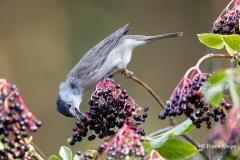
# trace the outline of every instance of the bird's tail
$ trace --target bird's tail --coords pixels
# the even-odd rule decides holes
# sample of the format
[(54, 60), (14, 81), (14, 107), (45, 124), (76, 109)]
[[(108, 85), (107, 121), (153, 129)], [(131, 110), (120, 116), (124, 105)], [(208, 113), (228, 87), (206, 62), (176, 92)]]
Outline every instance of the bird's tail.
[(144, 36), (142, 40), (147, 41), (150, 43), (151, 42), (156, 40), (168, 38), (180, 37), (184, 34), (181, 32), (177, 32), (175, 33), (171, 33), (165, 34), (154, 36)]

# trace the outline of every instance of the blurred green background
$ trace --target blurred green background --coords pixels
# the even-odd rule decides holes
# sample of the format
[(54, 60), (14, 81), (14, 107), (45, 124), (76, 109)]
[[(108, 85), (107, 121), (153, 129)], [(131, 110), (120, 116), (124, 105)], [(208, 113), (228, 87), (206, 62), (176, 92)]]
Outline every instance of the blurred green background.
[[(208, 49), (198, 41), (196, 34), (201, 33), (210, 32), (213, 23), (225, 7), (230, 2), (227, 0), (183, 0), (127, 0), (90, 1), (76, 0), (62, 1), (58, 0), (44, 1), (35, 1), (26, 0), (22, 1), (0, 1), (0, 72), (1, 78), (5, 78), (11, 83), (17, 84), (20, 92), (30, 110), (34, 113), (37, 118), (43, 121), (43, 126), (33, 135), (34, 141), (43, 151), (48, 156), (53, 154), (58, 155), (60, 146), (65, 145), (71, 148), (74, 152), (77, 150), (85, 151), (98, 145), (101, 141), (94, 141), (90, 142), (86, 140), (73, 146), (68, 146), (67, 139), (72, 135), (72, 128), (75, 124), (76, 120), (73, 118), (67, 118), (59, 114), (56, 110), (55, 101), (58, 93), (58, 89), (60, 82), (65, 81), (67, 74), (87, 51), (100, 41), (129, 22), (132, 28), (128, 34), (135, 34), (154, 35), (182, 31), (185, 35), (180, 38), (161, 40), (134, 50), (131, 62), (128, 66), (129, 70), (133, 71), (135, 75), (150, 85), (161, 98), (166, 101), (177, 84), (188, 68), (196, 64), (197, 60), (202, 56), (213, 51)], [(148, 105), (150, 109), (148, 115), (145, 125), (146, 134), (169, 125), (169, 120), (161, 121), (157, 116), (161, 108), (145, 89), (130, 79), (127, 79), (120, 75), (115, 76), (115, 83), (120, 83), (122, 87), (127, 89), (129, 95), (136, 99), (139, 105)], [(203, 64), (203, 71), (210, 71), (214, 68), (220, 68), (224, 61), (210, 60)], [(203, 128), (199, 130), (196, 129), (190, 134), (202, 143), (206, 139), (208, 131)], [(89, 91), (85, 93), (83, 101), (81, 105), (81, 110), (84, 111), (88, 109), (87, 101), (91, 92)], [(183, 116), (177, 119), (179, 123), (187, 118)], [(225, 53), (224, 49), (221, 53)]]

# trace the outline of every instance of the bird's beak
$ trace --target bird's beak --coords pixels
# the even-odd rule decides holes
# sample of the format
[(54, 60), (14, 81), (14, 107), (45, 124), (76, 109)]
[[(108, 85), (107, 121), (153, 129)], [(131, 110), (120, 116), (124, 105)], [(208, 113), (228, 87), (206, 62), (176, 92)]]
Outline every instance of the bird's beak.
[(80, 120), (77, 114), (80, 114), (88, 119), (85, 115), (85, 114), (81, 112), (78, 108), (75, 108), (75, 114), (76, 112), (75, 117), (77, 118), (80, 122)]
[(78, 114), (79, 109), (76, 108), (74, 109), (75, 113), (75, 118), (79, 121), (81, 121), (78, 116), (77, 114)]

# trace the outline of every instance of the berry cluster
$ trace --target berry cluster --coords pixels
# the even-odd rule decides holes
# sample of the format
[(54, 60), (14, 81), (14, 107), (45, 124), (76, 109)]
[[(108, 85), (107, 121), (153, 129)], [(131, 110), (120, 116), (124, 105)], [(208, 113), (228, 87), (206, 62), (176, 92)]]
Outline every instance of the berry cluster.
[[(227, 8), (224, 10), (225, 12), (225, 15), (221, 15), (219, 17), (215, 22), (213, 26), (213, 28), (211, 32), (215, 34), (229, 35), (230, 34), (240, 34), (239, 25), (240, 11), (239, 4), (235, 3), (235, 4), (231, 10), (230, 10)], [(222, 13), (223, 14), (224, 12)]]
[(202, 121), (206, 123), (208, 129), (212, 128), (211, 127), (211, 119), (213, 119), (217, 123), (220, 119), (221, 124), (225, 124), (225, 118), (226, 114), (224, 112), (223, 107), (227, 110), (232, 107), (231, 106), (231, 105), (224, 101), (221, 102), (220, 106), (213, 107), (216, 108), (211, 112), (210, 110), (211, 106), (204, 103), (204, 98), (200, 91), (202, 86), (207, 79), (207, 78), (211, 76), (211, 74), (206, 74), (202, 73), (197, 75), (190, 81), (189, 81), (183, 86), (181, 91), (176, 91), (171, 97), (167, 103), (165, 109), (158, 115), (160, 119), (165, 119), (166, 116), (172, 116), (181, 115), (184, 113), (186, 117), (190, 117), (193, 123), (196, 127), (196, 128), (200, 128)]
[(237, 159), (240, 155), (238, 151), (238, 148), (240, 136), (240, 121), (238, 120), (239, 118), (238, 116), (240, 112), (240, 108), (238, 107), (236, 107), (232, 108), (228, 115), (228, 117), (226, 120), (226, 125), (222, 126), (221, 124), (217, 124), (208, 135), (208, 142), (206, 143), (211, 144), (219, 147), (215, 150), (206, 150), (206, 152), (213, 152), (209, 154), (216, 155), (220, 154), (223, 156), (227, 155), (228, 156), (235, 157), (232, 159)]
[(143, 160), (151, 159), (147, 156), (147, 152), (145, 152), (144, 147), (143, 147), (141, 142), (145, 141), (144, 140), (144, 137), (137, 134), (139, 127), (135, 126), (129, 126), (125, 124), (124, 125), (116, 134), (113, 139), (112, 139), (107, 142), (104, 142), (97, 148), (98, 154), (99, 152), (98, 159), (105, 159), (109, 160), (116, 159), (131, 159), (131, 157), (137, 157)]
[[(86, 117), (82, 116), (80, 120), (76, 122), (76, 126), (72, 128), (74, 132), (71, 137), (68, 141), (70, 145), (74, 145), (76, 141), (81, 142), (82, 138), (88, 135), (88, 131), (90, 130), (92, 134), (89, 135), (88, 138), (89, 141), (96, 139), (95, 133), (101, 139), (107, 136), (111, 136), (115, 135), (114, 127), (121, 128), (125, 124), (132, 126), (137, 126), (145, 122), (145, 118), (147, 118), (147, 114), (148, 108), (147, 106), (142, 107), (138, 106), (134, 100), (128, 95), (125, 89), (121, 90), (119, 84), (116, 85), (109, 81), (105, 80), (106, 81), (99, 82), (96, 86), (91, 96), (89, 101), (90, 109), (85, 112)], [(142, 127), (139, 131), (139, 134), (145, 135), (145, 131)], [(94, 130), (95, 134), (92, 133)]]
[(27, 152), (30, 150), (30, 146), (26, 143), (27, 141), (28, 134), (27, 130), (31, 132), (36, 132), (37, 128), (41, 126), (41, 121), (38, 121), (34, 116), (28, 109), (24, 103), (22, 98), (17, 90), (16, 85), (13, 85), (6, 82), (6, 80), (0, 79), (0, 128), (1, 142), (3, 143), (4, 149), (0, 150), (0, 159), (14, 159), (18, 158), (27, 159), (31, 159)]

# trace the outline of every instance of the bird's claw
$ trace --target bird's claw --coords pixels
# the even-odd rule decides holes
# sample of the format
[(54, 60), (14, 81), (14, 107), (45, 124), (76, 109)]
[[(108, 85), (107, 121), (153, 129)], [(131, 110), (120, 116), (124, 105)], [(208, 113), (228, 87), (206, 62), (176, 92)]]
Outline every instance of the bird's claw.
[(125, 73), (124, 74), (126, 78), (131, 78), (133, 76), (133, 72), (126, 69), (125, 68)]

